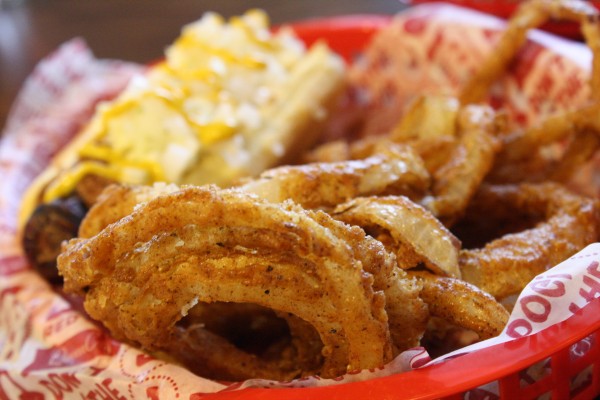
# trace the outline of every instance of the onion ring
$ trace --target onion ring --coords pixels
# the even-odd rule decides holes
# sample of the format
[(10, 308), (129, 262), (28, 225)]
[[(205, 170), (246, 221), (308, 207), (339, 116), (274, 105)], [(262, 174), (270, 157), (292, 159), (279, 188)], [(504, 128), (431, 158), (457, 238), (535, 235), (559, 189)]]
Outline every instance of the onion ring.
[(471, 284), (462, 280), (448, 277), (440, 277), (424, 271), (412, 271), (408, 274), (416, 276), (422, 281), (423, 287), (421, 296), (428, 305), (431, 314), (441, 318), (451, 323), (476, 332), (481, 339), (487, 339), (499, 335), (504, 328), (509, 318), (509, 313), (495, 298)]
[(392, 143), (389, 146), (378, 145), (368, 150), (372, 155), (360, 160), (349, 160), (329, 163), (325, 162), (294, 166), (288, 166), (271, 169), (260, 175), (258, 179), (250, 180), (239, 186), (244, 191), (256, 194), (276, 204), (290, 199), (305, 208), (314, 209), (331, 207), (358, 196), (385, 194), (391, 193), (395, 194), (424, 193), (429, 185), (429, 175), (423, 164), (422, 159), (409, 147)]
[(404, 196), (384, 196), (379, 197), (361, 197), (339, 205), (333, 210), (332, 217), (353, 225), (357, 225), (386, 245), (387, 250), (396, 254), (399, 266), (404, 269), (413, 268), (422, 263), (437, 274), (451, 277), (460, 278), (460, 271), (458, 265), (458, 255), (460, 247), (460, 242), (444, 225), (425, 209)]
[(382, 243), (365, 234), (364, 230), (358, 226), (352, 226), (336, 223), (323, 212), (310, 212), (315, 220), (338, 236), (344, 239), (353, 250), (355, 258), (361, 261), (363, 268), (374, 276), (373, 289), (384, 292), (386, 303), (385, 308), (387, 315), (395, 354), (413, 347), (418, 346), (425, 331), (429, 315), (427, 307), (419, 295), (421, 288), (419, 282), (397, 266), (397, 259), (394, 254), (386, 251)]
[(450, 156), (450, 160), (433, 173), (433, 186), (431, 190), (432, 194), (422, 199), (421, 204), (439, 218), (448, 226), (461, 216), (475, 192), (493, 166), (495, 156), (500, 147), (500, 143), (497, 137), (499, 131), (503, 126), (497, 115), (489, 106), (464, 106), (460, 112), (457, 119), (459, 139)]
[(220, 190), (211, 187), (197, 188), (190, 187), (171, 194), (165, 194), (140, 205), (133, 213), (111, 225), (92, 238), (70, 240), (58, 260), (59, 268), (65, 279), (65, 292), (87, 294), (84, 305), (90, 316), (103, 322), (116, 338), (131, 341), (151, 350), (170, 340), (175, 325), (197, 301), (249, 302), (298, 316), (315, 326), (323, 341), (325, 362), (321, 374), (330, 378), (354, 369), (379, 367), (391, 358), (391, 347), (383, 296), (372, 291), (373, 276), (365, 271), (346, 244), (295, 206), (270, 204), (237, 190)]
[(598, 240), (599, 234), (600, 209), (598, 201), (572, 193), (559, 184), (549, 182), (540, 184), (498, 185), (484, 185), (480, 188), (467, 212), (470, 221), (492, 218), (495, 212), (510, 213), (517, 213), (524, 219), (541, 217), (543, 221), (530, 228), (514, 233), (509, 233), (489, 242), (482, 248), (461, 250), (459, 260), (463, 279), (500, 299), (519, 293), (535, 276), (563, 261), (587, 245)]

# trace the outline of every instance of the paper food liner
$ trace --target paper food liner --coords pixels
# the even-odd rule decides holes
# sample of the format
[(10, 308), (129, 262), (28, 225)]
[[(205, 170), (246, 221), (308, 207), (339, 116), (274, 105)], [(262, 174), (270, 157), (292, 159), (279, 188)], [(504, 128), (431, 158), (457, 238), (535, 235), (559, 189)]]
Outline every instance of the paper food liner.
[[(128, 63), (95, 59), (83, 41), (76, 39), (65, 44), (41, 63), (26, 82), (13, 107), (0, 144), (0, 398), (201, 398), (222, 390), (233, 390), (253, 386), (301, 387), (338, 384), (409, 371), (443, 359), (431, 361), (424, 349), (418, 348), (404, 353), (380, 370), (361, 372), (330, 380), (310, 378), (289, 382), (273, 382), (255, 380), (229, 385), (201, 378), (176, 365), (156, 359), (138, 350), (113, 339), (30, 269), (23, 255), (17, 234), (17, 215), (22, 194), (34, 177), (42, 171), (52, 157), (88, 120), (96, 104), (119, 93), (134, 74), (143, 73), (144, 67)], [(475, 68), (490, 50), (503, 24), (494, 18), (452, 6), (438, 4), (415, 7), (398, 16), (397, 46), (401, 46), (412, 71), (427, 75), (435, 85), (455, 89), (466, 72)], [(511, 105), (513, 114), (529, 122), (565, 105), (578, 106), (589, 96), (586, 84), (591, 56), (586, 47), (535, 31), (530, 44), (520, 54), (518, 63), (512, 66), (512, 75), (501, 82), (504, 101)], [(506, 329), (499, 337), (482, 342), (444, 357), (451, 357), (534, 333), (566, 319), (599, 295), (593, 277), (600, 278), (600, 244), (593, 244), (559, 265), (534, 279), (519, 298)], [(408, 79), (406, 92), (416, 94), (422, 92), (424, 79), (417, 84)], [(477, 390), (493, 397), (497, 395), (497, 388), (492, 385)], [(536, 371), (531, 371), (531, 379), (536, 379)]]

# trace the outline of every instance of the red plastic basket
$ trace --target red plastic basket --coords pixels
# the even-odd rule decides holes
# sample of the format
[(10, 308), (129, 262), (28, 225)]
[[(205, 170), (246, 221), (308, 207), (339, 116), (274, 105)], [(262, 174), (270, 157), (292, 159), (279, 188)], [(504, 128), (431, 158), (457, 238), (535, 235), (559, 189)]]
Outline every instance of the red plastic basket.
[[(595, 299), (568, 319), (536, 334), (494, 346), (413, 371), (364, 381), (322, 387), (300, 388), (248, 388), (240, 390), (226, 390), (211, 394), (198, 393), (191, 395), (190, 399), (228, 400), (233, 399), (293, 400), (298, 399), (332, 400), (351, 399), (461, 399), (468, 393), (468, 399), (495, 399), (493, 395), (478, 389), (487, 384), (497, 385), (498, 398), (507, 399), (569, 398), (580, 399), (590, 399), (600, 394), (600, 299)], [(361, 15), (308, 21), (297, 23), (292, 26), (305, 42), (312, 43), (317, 40), (324, 40), (349, 61), (361, 52), (374, 34), (390, 22), (391, 16)], [(20, 273), (22, 258), (9, 255), (2, 258), (0, 276)], [(34, 375), (22, 376), (21, 371), (8, 371), (0, 369), (0, 377), (15, 385), (26, 378), (35, 379)], [(2, 175), (0, 183), (20, 183), (24, 177), (18, 174)], [(534, 382), (528, 380), (528, 372), (537, 366), (545, 374)], [(3, 392), (0, 386), (0, 399), (20, 398), (15, 392)], [(5, 320), (13, 326), (22, 322), (31, 331), (31, 319), (15, 321)], [(41, 354), (62, 354), (60, 347), (54, 347), (50, 353), (44, 348), (40, 349)], [(31, 391), (25, 386), (16, 388), (31, 397), (39, 393)], [(154, 386), (146, 390), (147, 398), (154, 398), (154, 391)], [(156, 378), (155, 383), (167, 385), (169, 381)], [(119, 376), (112, 375), (104, 381), (119, 380)], [(73, 366), (67, 362), (69, 368), (79, 368), (78, 358)], [(32, 348), (24, 348), (23, 354), (31, 355)], [(114, 393), (104, 392), (106, 396), (113, 398)], [(20, 287), (8, 289), (19, 293)], [(68, 398), (61, 395), (55, 394), (54, 398)], [(13, 303), (4, 303), (7, 310)], [(78, 353), (80, 343), (75, 342)]]
[[(460, 356), (442, 363), (405, 373), (363, 381), (323, 387), (274, 389), (256, 388), (221, 392), (206, 396), (211, 399), (252, 399), (275, 400), (314, 399), (318, 400), (365, 399), (462, 399), (467, 391), (471, 398), (491, 398), (478, 396), (477, 388), (490, 383), (497, 383), (500, 399), (536, 399), (541, 397), (556, 399), (590, 399), (600, 394), (600, 299), (596, 299), (568, 319), (536, 334)], [(294, 30), (308, 44), (324, 39), (331, 47), (348, 60), (352, 60), (364, 47), (375, 33), (390, 22), (391, 16), (361, 15), (304, 21), (293, 25)], [(537, 365), (543, 366), (547, 372), (543, 378), (531, 384), (520, 374)]]

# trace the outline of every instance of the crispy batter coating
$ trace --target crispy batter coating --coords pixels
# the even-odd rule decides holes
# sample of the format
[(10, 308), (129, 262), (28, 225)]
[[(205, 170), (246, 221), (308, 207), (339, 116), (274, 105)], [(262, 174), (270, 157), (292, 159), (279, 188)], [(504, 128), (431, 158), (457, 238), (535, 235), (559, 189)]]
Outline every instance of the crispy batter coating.
[(397, 144), (389, 143), (388, 147), (380, 145), (368, 150), (367, 158), (330, 162), (323, 162), (294, 166), (286, 166), (268, 170), (257, 179), (246, 182), (240, 188), (248, 192), (254, 193), (272, 202), (281, 202), (290, 199), (304, 207), (312, 209), (334, 207), (338, 204), (358, 196), (388, 194), (424, 193), (430, 185), (429, 174), (425, 168), (422, 160), (410, 147)]
[(119, 220), (132, 212), (138, 204), (156, 197), (161, 194), (177, 191), (179, 187), (175, 185), (168, 185), (156, 184), (153, 186), (143, 186), (139, 185), (133, 186), (114, 184), (106, 187), (104, 191), (99, 195), (97, 200), (87, 213), (85, 218), (79, 226), (78, 237), (83, 238), (89, 238), (97, 234), (108, 225)]
[(387, 246), (388, 251), (392, 251), (396, 254), (399, 266), (405, 269), (413, 268), (421, 263), (438, 274), (460, 278), (460, 271), (458, 265), (458, 254), (460, 247), (460, 242), (446, 227), (427, 210), (403, 196), (380, 196), (378, 197), (361, 197), (339, 205), (333, 212), (334, 218), (341, 220), (350, 224), (360, 226)]
[(482, 340), (499, 335), (508, 321), (509, 313), (495, 298), (473, 285), (456, 278), (438, 276), (424, 271), (411, 271), (410, 274), (416, 276), (422, 281), (423, 287), (421, 295), (428, 305), (432, 315), (442, 318), (451, 323), (476, 332)]
[(499, 131), (504, 125), (496, 119), (497, 115), (489, 106), (470, 105), (465, 107), (458, 113), (457, 122), (458, 141), (452, 150), (449, 160), (433, 173), (433, 179), (432, 194), (423, 199), (421, 203), (436, 216), (444, 221), (445, 225), (450, 225), (461, 216), (479, 186), (483, 181), (493, 165), (496, 153), (500, 148), (500, 143), (497, 137)]
[(533, 218), (541, 217), (542, 221), (533, 226), (518, 232), (508, 233), (487, 243), (482, 248), (461, 250), (459, 262), (464, 279), (499, 299), (518, 293), (538, 274), (561, 262), (587, 245), (599, 239), (600, 210), (598, 201), (572, 193), (560, 185), (550, 182), (539, 184), (495, 185), (482, 185), (467, 213), (470, 219), (494, 219), (494, 212), (513, 212), (526, 219), (528, 215)]
[(419, 295), (422, 288), (419, 282), (397, 266), (397, 259), (392, 252), (387, 252), (383, 244), (369, 235), (365, 236), (365, 231), (357, 225), (346, 226), (335, 223), (322, 212), (317, 212), (313, 214), (318, 222), (346, 241), (353, 250), (355, 258), (361, 261), (363, 268), (374, 276), (374, 289), (383, 292), (386, 303), (385, 307), (391, 336), (393, 341), (395, 354), (418, 345), (425, 331), (429, 315), (428, 307)]
[(272, 205), (238, 190), (219, 190), (213, 187), (189, 187), (177, 192), (160, 196), (138, 206), (135, 211), (89, 239), (74, 239), (68, 243), (58, 261), (67, 292), (83, 294), (87, 292), (85, 306), (88, 313), (105, 324), (115, 337), (133, 342), (152, 350), (171, 340), (175, 324), (199, 301), (250, 302), (282, 312), (289, 312), (312, 324), (320, 334), (325, 362), (320, 373), (324, 376), (336, 376), (349, 370), (378, 367), (391, 358), (391, 349), (384, 298), (372, 289), (373, 276), (364, 270), (347, 244), (294, 205)]

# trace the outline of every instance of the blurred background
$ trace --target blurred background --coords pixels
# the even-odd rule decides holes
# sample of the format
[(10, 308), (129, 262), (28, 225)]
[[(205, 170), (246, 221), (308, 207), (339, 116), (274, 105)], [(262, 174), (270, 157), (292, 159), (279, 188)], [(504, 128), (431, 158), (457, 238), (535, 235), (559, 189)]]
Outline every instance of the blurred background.
[(83, 37), (98, 58), (113, 58), (143, 63), (161, 58), (164, 48), (177, 37), (183, 25), (196, 20), (206, 11), (215, 11), (227, 17), (240, 14), (250, 8), (260, 8), (266, 10), (273, 24), (280, 24), (290, 21), (345, 14), (395, 14), (407, 6), (397, 0), (262, 0), (250, 1), (228, 0), (178, 0), (174, 1), (156, 0), (0, 0), (0, 130), (4, 125), (10, 106), (23, 82), (39, 60), (49, 54), (62, 43), (74, 37)]

